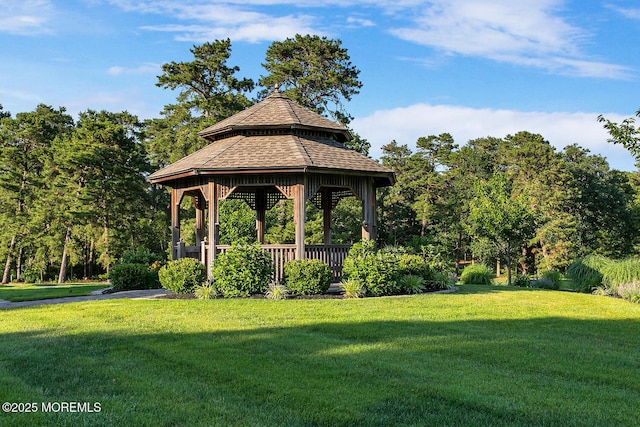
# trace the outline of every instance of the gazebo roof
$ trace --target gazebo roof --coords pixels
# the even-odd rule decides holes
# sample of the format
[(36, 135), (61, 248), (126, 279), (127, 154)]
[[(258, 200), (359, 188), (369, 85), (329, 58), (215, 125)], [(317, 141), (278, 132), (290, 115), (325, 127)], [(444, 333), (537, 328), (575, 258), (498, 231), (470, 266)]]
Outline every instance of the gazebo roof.
[(376, 179), (377, 185), (390, 185), (393, 181), (393, 171), (353, 150), (346, 147), (341, 143), (351, 138), (349, 131), (344, 127), (304, 108), (276, 90), (261, 102), (200, 132), (200, 136), (212, 141), (209, 145), (147, 177), (150, 182), (171, 185), (172, 181), (199, 175), (250, 173), (311, 172), (324, 173), (342, 173), (372, 176)]

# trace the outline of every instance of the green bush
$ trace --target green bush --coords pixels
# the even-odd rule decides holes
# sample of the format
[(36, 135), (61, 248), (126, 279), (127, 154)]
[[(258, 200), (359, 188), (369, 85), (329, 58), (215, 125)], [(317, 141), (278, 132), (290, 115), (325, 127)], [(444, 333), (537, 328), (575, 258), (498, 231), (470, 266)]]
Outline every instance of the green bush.
[(425, 288), (425, 281), (423, 277), (411, 274), (408, 274), (401, 277), (399, 281), (400, 285), (404, 292), (408, 294), (415, 294), (424, 292)]
[(419, 255), (401, 254), (398, 257), (399, 274), (402, 276), (407, 275), (412, 275), (420, 277), (426, 282), (432, 279), (433, 274), (429, 265), (426, 259)]
[(348, 254), (343, 266), (343, 273), (347, 279), (359, 280), (366, 289), (369, 295), (374, 296), (393, 295), (401, 293), (401, 287), (398, 282), (401, 277), (399, 263), (399, 255), (393, 252), (385, 251), (376, 252), (374, 243), (370, 241), (363, 241), (353, 245)]
[(611, 262), (608, 258), (597, 255), (590, 255), (579, 259), (572, 263), (567, 269), (567, 275), (573, 282), (577, 291), (582, 292), (590, 292), (595, 288), (603, 284), (603, 274), (602, 272), (606, 265)]
[(490, 269), (486, 265), (482, 264), (473, 264), (464, 268), (461, 275), (461, 279), (462, 283), (467, 284), (471, 284), (488, 285), (492, 284), (493, 280), (493, 274)]
[(366, 296), (367, 291), (366, 287), (362, 281), (354, 278), (350, 278), (345, 280), (340, 283), (344, 291), (344, 296), (347, 298), (360, 298)]
[(214, 285), (208, 283), (204, 284), (195, 287), (194, 292), (195, 297), (199, 299), (203, 299), (207, 300), (210, 299), (214, 299), (219, 295)]
[(295, 260), (285, 263), (284, 268), (284, 285), (295, 295), (310, 295), (323, 294), (329, 289), (332, 279), (332, 274), (329, 266), (319, 260), (306, 259), (304, 260)]
[(554, 289), (558, 290), (558, 286), (550, 279), (545, 277), (543, 277), (536, 280), (530, 281), (530, 282), (529, 286), (533, 288), (543, 289), (547, 289), (551, 290)]
[(121, 263), (130, 264), (144, 264), (150, 266), (154, 264), (162, 261), (162, 258), (157, 254), (153, 252), (146, 248), (140, 248), (136, 249), (131, 249), (124, 252), (120, 260)]
[(182, 258), (168, 263), (160, 269), (158, 273), (160, 282), (163, 288), (170, 290), (179, 294), (184, 294), (193, 292), (196, 288), (204, 283), (206, 279), (206, 269), (199, 260), (192, 258)]
[(630, 284), (636, 281), (640, 281), (640, 258), (635, 257), (619, 260), (611, 260), (603, 265), (600, 271), (602, 273), (603, 277), (602, 281), (604, 285), (612, 289), (613, 293), (617, 293), (618, 286)]
[(290, 292), (290, 291), (286, 286), (279, 284), (271, 284), (268, 289), (265, 293), (265, 298), (273, 300), (283, 300), (287, 298)]
[(531, 280), (529, 276), (527, 275), (520, 274), (516, 275), (512, 282), (512, 285), (518, 287), (530, 287), (531, 285)]
[(151, 289), (160, 288), (159, 276), (157, 270), (150, 269), (147, 265), (139, 263), (121, 263), (113, 265), (109, 272), (109, 278), (112, 288), (119, 291), (126, 290)]
[(541, 276), (542, 276), (543, 279), (547, 279), (552, 283), (553, 287), (552, 289), (559, 289), (559, 287), (561, 280), (561, 273), (556, 270), (548, 270), (543, 272)]
[(451, 274), (444, 272), (438, 271), (433, 272), (431, 281), (429, 282), (432, 288), (437, 289), (447, 290), (455, 288), (456, 281), (455, 277)]
[(235, 297), (245, 297), (253, 294), (265, 292), (271, 279), (273, 269), (270, 255), (261, 249), (258, 244), (248, 245), (241, 245), (233, 244), (225, 253), (221, 254), (215, 259), (212, 271), (214, 283), (217, 290), (226, 298)]

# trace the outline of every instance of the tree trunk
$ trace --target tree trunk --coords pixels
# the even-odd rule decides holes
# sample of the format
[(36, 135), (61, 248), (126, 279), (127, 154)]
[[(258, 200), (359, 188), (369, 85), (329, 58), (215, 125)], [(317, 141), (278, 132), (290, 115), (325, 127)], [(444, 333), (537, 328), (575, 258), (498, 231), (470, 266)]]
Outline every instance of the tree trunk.
[(501, 270), (500, 259), (500, 255), (498, 255), (496, 261), (496, 277), (500, 278)]
[(71, 229), (69, 226), (66, 231), (65, 241), (64, 242), (63, 251), (60, 269), (59, 271), (58, 284), (63, 284), (65, 281), (67, 273), (68, 257), (68, 244), (70, 240), (71, 236)]
[(10, 281), (11, 264), (12, 262), (11, 255), (15, 247), (16, 239), (16, 238), (15, 234), (12, 238), (7, 256), (4, 272), (2, 282), (2, 284), (8, 284)]
[(21, 281), (22, 275), (22, 264), (23, 252), (23, 248), (21, 247), (18, 251), (18, 253), (16, 259), (16, 281)]

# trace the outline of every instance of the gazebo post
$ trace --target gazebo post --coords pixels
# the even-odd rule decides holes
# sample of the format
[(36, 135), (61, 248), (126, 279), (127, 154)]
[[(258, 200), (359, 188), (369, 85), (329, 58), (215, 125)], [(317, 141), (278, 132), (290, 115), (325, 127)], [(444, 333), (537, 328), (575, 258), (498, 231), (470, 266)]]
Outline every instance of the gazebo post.
[(305, 232), (304, 232), (306, 216), (305, 203), (306, 199), (305, 192), (305, 188), (304, 184), (298, 184), (294, 186), (294, 212), (295, 234), (296, 253), (295, 258), (298, 259), (305, 259), (305, 241), (304, 243)]
[(322, 187), (321, 201), (323, 213), (324, 239), (323, 241), (324, 245), (330, 245), (332, 240), (331, 231), (331, 220), (332, 202), (331, 195), (332, 197), (331, 189), (326, 187)]
[(267, 198), (266, 190), (263, 188), (258, 188), (256, 191), (256, 199), (255, 203), (256, 209), (256, 223), (257, 239), (260, 244), (264, 244), (265, 222), (266, 218)]
[(196, 217), (196, 221), (195, 225), (196, 229), (196, 247), (200, 248), (201, 243), (204, 239), (204, 215), (205, 203), (203, 199), (202, 195), (198, 195), (193, 197)]
[(362, 202), (363, 206), (362, 237), (363, 240), (376, 240), (377, 236), (376, 199), (376, 190), (372, 179), (368, 179), (363, 189), (363, 198)]
[(171, 212), (172, 234), (172, 259), (174, 260), (178, 259), (177, 246), (180, 240), (180, 224), (179, 213), (180, 195), (178, 189), (172, 187), (171, 192)]
[(212, 271), (213, 263), (216, 257), (217, 243), (218, 235), (217, 231), (218, 219), (218, 195), (216, 189), (216, 185), (213, 181), (209, 181), (208, 186), (208, 224), (208, 243), (207, 272), (208, 279), (212, 279)]

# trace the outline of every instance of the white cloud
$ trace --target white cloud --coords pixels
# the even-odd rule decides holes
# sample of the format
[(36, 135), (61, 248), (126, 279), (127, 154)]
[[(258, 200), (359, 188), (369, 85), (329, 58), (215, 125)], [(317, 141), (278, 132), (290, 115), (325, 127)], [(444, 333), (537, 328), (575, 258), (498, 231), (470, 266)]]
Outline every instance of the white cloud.
[(371, 27), (376, 25), (373, 21), (366, 19), (353, 17), (351, 16), (347, 18), (347, 24), (348, 24), (353, 27)]
[(50, 18), (53, 8), (50, 0), (3, 0), (0, 4), (0, 32), (19, 35), (31, 35), (49, 32), (46, 26)]
[(130, 68), (118, 66), (112, 66), (107, 70), (107, 74), (114, 76), (127, 75), (153, 74), (157, 74), (161, 72), (161, 65), (157, 64), (147, 63), (148, 64), (143, 64), (137, 67)]
[(562, 0), (435, 0), (423, 3), (411, 25), (392, 29), (391, 33), (402, 39), (434, 48), (449, 54), (482, 57), (497, 61), (546, 69), (552, 72), (580, 76), (614, 78), (626, 77), (631, 71), (620, 66), (598, 62), (584, 57), (579, 46), (590, 36), (587, 32), (569, 24), (557, 14), (562, 5)]
[(624, 8), (613, 5), (607, 5), (607, 7), (619, 13), (625, 17), (630, 19), (639, 20), (640, 20), (640, 8)]
[[(415, 149), (415, 142), (419, 137), (444, 133), (450, 133), (458, 145), (463, 145), (470, 140), (487, 136), (502, 137), (522, 131), (527, 131), (540, 134), (555, 147), (560, 150), (566, 146), (575, 143), (595, 153), (605, 156), (613, 167), (623, 170), (634, 170), (634, 159), (625, 148), (606, 142), (609, 136), (597, 119), (598, 113), (540, 112), (526, 112), (485, 108), (479, 109), (460, 106), (443, 105), (415, 104), (407, 107), (376, 111), (368, 116), (355, 119), (351, 124), (355, 131), (372, 144), (371, 156), (378, 159), (381, 154), (381, 147), (393, 140)], [(614, 114), (604, 114), (608, 119), (620, 122), (624, 117)]]

